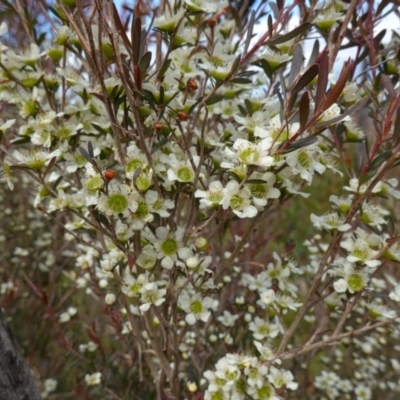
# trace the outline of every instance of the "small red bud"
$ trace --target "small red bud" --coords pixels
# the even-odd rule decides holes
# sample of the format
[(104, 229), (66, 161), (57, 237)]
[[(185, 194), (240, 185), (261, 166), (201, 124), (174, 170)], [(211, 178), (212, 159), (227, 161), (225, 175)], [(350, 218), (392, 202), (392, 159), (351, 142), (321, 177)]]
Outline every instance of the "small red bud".
[(114, 179), (116, 175), (116, 172), (113, 170), (107, 170), (105, 171), (104, 172), (104, 176), (107, 181), (110, 181)]
[(160, 132), (163, 128), (163, 124), (159, 122), (156, 122), (154, 125), (154, 129), (158, 132)]
[(177, 114), (178, 119), (181, 121), (187, 121), (189, 119), (189, 115), (184, 111), (179, 111)]
[(214, 28), (217, 24), (218, 20), (217, 22), (217, 18), (213, 17), (209, 19), (208, 18), (207, 23), (210, 28)]
[(192, 90), (196, 90), (198, 89), (198, 85), (195, 79), (191, 78), (189, 79), (188, 79), (187, 83), (187, 87)]

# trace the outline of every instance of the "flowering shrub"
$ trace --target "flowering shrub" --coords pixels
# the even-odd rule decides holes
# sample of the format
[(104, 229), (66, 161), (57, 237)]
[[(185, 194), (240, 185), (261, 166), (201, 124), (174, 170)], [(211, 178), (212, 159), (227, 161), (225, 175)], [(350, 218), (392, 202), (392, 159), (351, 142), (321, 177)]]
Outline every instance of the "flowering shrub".
[[(28, 19), (19, 6), (3, 1), (3, 9), (19, 21), (27, 36), (18, 46), (4, 21), (0, 27), (0, 99), (5, 118), (0, 124), (3, 161), (2, 210), (4, 255), (2, 301), (15, 324), (24, 309), (32, 310), (33, 324), (52, 339), (27, 354), (42, 385), (42, 397), (55, 399), (70, 392), (81, 398), (235, 399), (384, 398), (385, 393), (400, 391), (399, 362), (391, 347), (399, 337), (400, 276), (397, 270), (400, 254), (397, 218), (400, 195), (396, 176), (400, 155), (399, 33), (375, 30), (393, 6), (360, 1), (305, 4), (301, 1), (260, 4), (252, 11), (224, 0), (161, 2), (157, 6), (138, 0), (134, 9), (119, 11), (111, 2), (62, 0), (54, 6), (43, 7)], [(352, 57), (343, 64), (339, 52), (350, 47)], [(34, 358), (43, 351), (53, 368)], [(39, 32), (39, 16), (45, 18), (45, 31)]]

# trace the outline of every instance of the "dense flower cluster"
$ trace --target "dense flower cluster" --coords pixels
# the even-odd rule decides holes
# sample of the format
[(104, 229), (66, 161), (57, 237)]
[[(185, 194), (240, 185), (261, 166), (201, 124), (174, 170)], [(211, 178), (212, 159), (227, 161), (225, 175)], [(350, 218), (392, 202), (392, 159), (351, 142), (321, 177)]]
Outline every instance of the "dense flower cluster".
[[(349, 109), (349, 105), (366, 106), (371, 88), (351, 82), (350, 64), (345, 64), (337, 82), (330, 82), (327, 69), (335, 60), (335, 53), (314, 54), (306, 67), (301, 44), (312, 28), (308, 21), (290, 33), (284, 30), (292, 8), (276, 9), (275, 21), (259, 42), (252, 38), (255, 16), (262, 17), (262, 10), (241, 22), (226, 0), (197, 1), (187, 0), (170, 4), (149, 22), (137, 7), (129, 39), (118, 16), (94, 7), (91, 20), (82, 8), (62, 1), (57, 9), (51, 46), (32, 43), (24, 50), (12, 48), (6, 39), (0, 46), (0, 101), (17, 111), (15, 117), (0, 122), (0, 134), (5, 138), (3, 176), (11, 191), (28, 180), (32, 206), (60, 223), (65, 230), (63, 256), (72, 267), (62, 272), (69, 286), (102, 304), (112, 323), (108, 333), (131, 353), (130, 336), (138, 349), (131, 361), (142, 378), (142, 356), (147, 365), (147, 382), (156, 381), (159, 399), (165, 384), (176, 398), (200, 390), (208, 400), (281, 399), (300, 386), (289, 360), (306, 352), (321, 339), (317, 349), (333, 342), (355, 347), (354, 364), (359, 367), (353, 377), (338, 376), (346, 348), (336, 347), (333, 372), (326, 359), (315, 378), (314, 387), (327, 398), (371, 399), (381, 373), (400, 369), (394, 358), (378, 360), (372, 354), (381, 350), (383, 325), (396, 319), (396, 310), (379, 293), (386, 291), (394, 304), (400, 303), (400, 291), (395, 274), (378, 275), (384, 267), (400, 261), (400, 248), (391, 221), (400, 196), (397, 179), (384, 176), (395, 164), (397, 147), (376, 152), (395, 135), (393, 126), (387, 123), (358, 175), (344, 161), (344, 143), (366, 141), (364, 131)], [(321, 233), (303, 243), (307, 258), (278, 242), (267, 249), (253, 249), (251, 235), (290, 201), (313, 201), (313, 183), (331, 179), (342, 180), (344, 171), (350, 175), (337, 195), (326, 193), (334, 210), (318, 216), (320, 210), (310, 213), (311, 224)], [(350, 5), (338, 1), (323, 10), (312, 10), (313, 23), (329, 41), (337, 23), (344, 23)], [(110, 385), (112, 374), (94, 362), (81, 375), (81, 382), (96, 387)], [(52, 318), (59, 331), (83, 317), (83, 310), (72, 304), (60, 307)], [(80, 341), (79, 353), (88, 359), (104, 356), (104, 342), (91, 333), (90, 340)], [(370, 325), (370, 321), (382, 323), (366, 340), (344, 334)], [(315, 324), (311, 338), (292, 338), (300, 323)], [(389, 110), (386, 121), (392, 121), (392, 101), (382, 92), (378, 101)], [(1, 285), (1, 296), (16, 291), (12, 281)], [(44, 398), (57, 388), (49, 379), (44, 383)], [(44, 273), (50, 271), (55, 260), (48, 259), (39, 266)], [(256, 262), (257, 252), (267, 250), (267, 262)], [(357, 314), (356, 326), (346, 322), (351, 313)], [(398, 383), (389, 379), (385, 386), (398, 391)], [(395, 339), (400, 333), (399, 326), (393, 324), (391, 335)], [(1, 23), (0, 36), (7, 38), (7, 24)], [(14, 256), (20, 259), (24, 250), (14, 249)], [(84, 23), (76, 25), (74, 11)], [(263, 230), (273, 238), (272, 226)], [(111, 26), (120, 34), (108, 34)], [(371, 356), (362, 364), (363, 354)]]

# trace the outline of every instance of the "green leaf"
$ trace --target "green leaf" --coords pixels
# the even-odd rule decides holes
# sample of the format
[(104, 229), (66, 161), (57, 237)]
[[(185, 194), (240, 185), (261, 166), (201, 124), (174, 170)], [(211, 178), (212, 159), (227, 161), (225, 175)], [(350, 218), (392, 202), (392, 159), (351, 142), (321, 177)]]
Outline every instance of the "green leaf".
[(304, 58), (303, 51), (301, 45), (300, 43), (296, 44), (293, 56), (292, 61), (289, 77), (289, 86), (292, 86), (291, 85), (300, 72), (302, 67)]
[(369, 165), (369, 171), (372, 171), (378, 169), (385, 161), (391, 157), (393, 153), (392, 152), (391, 150), (387, 150), (377, 156)]
[(265, 44), (270, 45), (274, 45), (284, 43), (295, 37), (300, 34), (307, 30), (311, 27), (310, 23), (306, 22), (286, 34), (273, 38), (267, 41)]
[(319, 139), (315, 136), (311, 136), (303, 139), (298, 140), (292, 143), (285, 149), (281, 152), (284, 154), (294, 151), (303, 147), (309, 146), (317, 142), (318, 140)]
[(267, 182), (267, 181), (260, 179), (250, 179), (246, 181), (246, 183), (253, 184), (266, 184)]
[(131, 34), (132, 59), (132, 61), (134, 66), (138, 65), (139, 61), (140, 48), (141, 44), (141, 21), (140, 17), (136, 17), (132, 25)]
[(321, 60), (319, 65), (318, 78), (317, 87), (315, 99), (315, 109), (318, 110), (318, 107), (322, 102), (324, 98), (326, 91), (328, 81), (329, 67), (329, 59), (327, 49), (322, 53)]
[(246, 117), (248, 115), (247, 111), (243, 106), (239, 105), (238, 106), (239, 110), (243, 117)]
[(240, 84), (251, 84), (252, 82), (252, 80), (251, 79), (243, 78), (237, 77), (239, 78), (234, 78), (229, 81), (229, 83)]
[(245, 104), (247, 111), (248, 114), (251, 115), (254, 113), (253, 107), (251, 102), (247, 99), (245, 99)]
[(115, 26), (126, 47), (129, 51), (132, 51), (132, 46), (130, 41), (126, 34), (125, 29), (121, 21), (115, 4), (113, 4), (113, 17)]
[(169, 140), (168, 138), (164, 138), (154, 145), (151, 151), (151, 154), (153, 154), (159, 150), (166, 144), (167, 144)]
[(79, 147), (79, 150), (82, 155), (88, 162), (92, 163), (92, 160), (88, 152), (83, 147)]
[(317, 76), (319, 70), (319, 66), (316, 64), (314, 64), (311, 66), (300, 76), (295, 84), (292, 89), (291, 88), (292, 93), (296, 93), (303, 89), (304, 88), (310, 83), (311, 83), (313, 79)]
[(17, 138), (10, 141), (13, 145), (18, 145), (23, 144), (30, 143), (30, 137), (28, 136), (26, 137), (17, 137)]
[(145, 74), (150, 65), (151, 61), (152, 53), (149, 51), (145, 53), (141, 59), (139, 64), (139, 68), (140, 68), (143, 74)]
[(302, 96), (299, 103), (299, 117), (300, 129), (302, 129), (306, 124), (308, 120), (310, 107), (309, 102), (309, 95), (307, 91), (305, 91)]
[(255, 19), (255, 12), (253, 9), (251, 12), (250, 20), (247, 29), (247, 33), (245, 45), (243, 53), (247, 53), (251, 40), (253, 35), (253, 31)]
[(171, 59), (166, 59), (168, 60), (165, 60), (160, 70), (158, 75), (158, 79), (162, 79), (169, 67), (172, 61)]
[(315, 40), (313, 47), (308, 64), (308, 66), (314, 64), (319, 54), (319, 39)]
[(213, 96), (212, 96), (205, 101), (205, 104), (208, 106), (212, 105), (219, 102), (220, 101), (224, 98), (224, 95), (222, 94), (217, 94)]

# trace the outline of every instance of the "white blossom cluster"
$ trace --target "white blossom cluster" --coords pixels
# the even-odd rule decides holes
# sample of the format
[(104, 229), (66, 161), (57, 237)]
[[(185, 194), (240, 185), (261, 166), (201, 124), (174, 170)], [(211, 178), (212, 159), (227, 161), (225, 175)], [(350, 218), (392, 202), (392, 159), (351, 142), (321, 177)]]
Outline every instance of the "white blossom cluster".
[[(393, 213), (387, 202), (400, 200), (397, 178), (366, 179), (351, 177), (340, 195), (330, 195), (333, 210), (321, 216), (311, 213), (311, 224), (320, 233), (303, 243), (308, 255), (297, 260), (280, 242), (266, 263), (254, 261), (259, 247), (243, 231), (247, 224), (266, 221), (292, 199), (305, 202), (312, 199), (312, 184), (333, 172), (342, 177), (339, 152), (344, 150), (336, 132), (343, 128), (346, 143), (365, 141), (363, 130), (346, 112), (349, 105), (368, 98), (368, 88), (346, 81), (336, 99), (329, 99), (336, 84), (330, 82), (322, 101), (313, 76), (302, 88), (294, 90), (307, 70), (302, 55), (297, 77), (291, 77), (290, 65), (302, 40), (301, 34), (282, 40), (283, 31), (277, 35), (278, 40), (268, 47), (264, 42), (247, 58), (251, 36), (237, 38), (234, 18), (228, 18), (228, 0), (185, 0), (169, 6), (152, 20), (151, 40), (163, 37), (165, 48), (155, 57), (150, 39), (145, 38), (130, 49), (122, 35), (116, 39), (106, 35), (98, 19), (78, 35), (77, 28), (60, 17), (54, 25), (53, 39), (46, 49), (32, 42), (23, 52), (0, 43), (0, 101), (18, 110), (16, 118), (0, 121), (0, 136), (10, 138), (1, 175), (11, 191), (21, 185), (20, 170), (28, 175), (31, 205), (63, 226), (65, 247), (58, 254), (71, 268), (62, 270), (63, 284), (99, 303), (111, 322), (107, 333), (125, 345), (132, 336), (139, 351), (138, 360), (146, 359), (152, 376), (161, 376), (172, 385), (173, 377), (194, 394), (200, 386), (205, 400), (283, 399), (287, 390), (298, 389), (284, 348), (278, 350), (297, 314), (303, 316), (307, 324), (318, 324), (318, 312), (327, 316), (326, 330), (333, 329), (345, 312), (354, 313), (363, 322), (396, 319), (396, 311), (378, 294), (388, 290), (388, 298), (396, 305), (400, 303), (400, 287), (395, 276), (376, 277), (385, 263), (400, 263), (400, 243), (387, 228)], [(367, 340), (345, 337), (343, 344), (355, 346), (354, 364), (360, 367), (353, 377), (339, 377), (345, 350), (337, 346), (333, 370), (318, 369), (313, 385), (328, 399), (343, 398), (371, 399), (381, 374), (400, 369), (394, 358), (382, 360), (371, 356), (383, 347), (377, 333)], [(347, 5), (340, 2), (316, 13), (314, 25), (325, 32), (344, 19)], [(52, 317), (56, 326), (72, 326), (83, 315), (79, 304), (62, 304)], [(81, 357), (94, 358), (108, 347), (92, 333), (92, 337), (77, 344)], [(82, 372), (81, 380), (89, 387), (104, 385), (111, 380), (105, 369)], [(93, 54), (102, 62), (103, 76), (95, 76), (82, 37), (93, 43)], [(321, 292), (306, 302), (302, 301), (314, 276), (320, 276)], [(49, 274), (56, 261), (51, 254), (40, 256), (39, 269)], [(13, 255), (15, 264), (26, 267), (29, 250), (17, 247)], [(12, 279), (1, 284), (1, 296), (19, 292)], [(46, 232), (32, 244), (37, 248), (48, 246), (53, 238)], [(399, 382), (388, 380), (384, 389), (399, 390)], [(311, 339), (329, 340), (322, 329)], [(0, 36), (7, 37), (7, 24), (0, 24)], [(274, 239), (274, 229), (266, 223), (265, 231)], [(400, 336), (400, 326), (394, 325), (392, 337)], [(325, 257), (334, 242), (335, 257)], [(203, 364), (193, 362), (195, 356), (205, 357)], [(56, 388), (47, 383), (46, 396)], [(303, 313), (303, 307), (310, 307), (315, 314)], [(361, 362), (363, 356), (371, 355), (365, 363)]]

